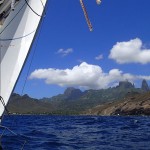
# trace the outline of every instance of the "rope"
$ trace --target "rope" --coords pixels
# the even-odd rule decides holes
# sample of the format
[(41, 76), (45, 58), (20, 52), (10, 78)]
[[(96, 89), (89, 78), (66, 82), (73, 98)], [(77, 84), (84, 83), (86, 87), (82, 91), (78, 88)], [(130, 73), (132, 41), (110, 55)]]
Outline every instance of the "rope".
[(41, 4), (42, 4), (43, 8), (45, 7), (42, 1), (43, 0), (40, 0)]
[(17, 140), (22, 144), (22, 146), (20, 150), (23, 150), (25, 145), (27, 142), (27, 141), (23, 136), (23, 135), (18, 134), (13, 131), (9, 128), (5, 126), (0, 125), (0, 128), (3, 128), (4, 129), (0, 137), (1, 138), (2, 138), (6, 130), (10, 132), (11, 134), (19, 137)]
[[(25, 1), (27, 5), (31, 10), (31, 11), (37, 15), (37, 16), (41, 17), (45, 17), (46, 14), (44, 10), (44, 13), (44, 15), (39, 15), (30, 5), (27, 0), (25, 0)], [(40, 0), (42, 4), (43, 8), (44, 9), (44, 5), (42, 1)]]
[(84, 13), (85, 18), (90, 31), (94, 30), (93, 29), (92, 25), (89, 19), (88, 14), (84, 5), (83, 0), (80, 0), (80, 2), (82, 9)]
[(4, 99), (0, 96), (0, 100), (4, 108), (7, 113), (8, 115), (9, 113), (9, 112), (5, 104), (5, 103)]
[[(5, 126), (0, 125), (0, 128), (4, 128), (4, 129), (1, 135), (0, 136), (0, 140), (4, 134), (6, 130), (8, 131), (12, 134), (19, 137), (18, 141), (21, 142), (22, 145), (21, 150), (23, 150), (25, 145), (27, 142), (25, 138), (21, 135), (14, 132), (9, 128)], [(4, 99), (0, 96), (0, 100), (4, 108), (8, 115), (10, 115), (10, 114), (5, 104), (5, 103)], [(2, 120), (4, 115), (4, 113), (1, 117), (0, 115), (0, 119)], [(22, 143), (23, 141), (23, 145)], [(21, 138), (23, 139), (20, 139)]]
[[(26, 84), (27, 78), (28, 77), (32, 62), (33, 62), (33, 58), (35, 54), (35, 52), (37, 45), (40, 35), (42, 27), (43, 26), (41, 26), (38, 38), (36, 44), (32, 58), (30, 64), (27, 76), (23, 87), (22, 92), (23, 94), (24, 89)], [(24, 4), (17, 13), (7, 25), (0, 33), (0, 35), (4, 32), (11, 23), (17, 16), (23, 8), (23, 7), (26, 6), (24, 5), (29, 3), (24, 3)], [(11, 39), (0, 39), (0, 43), (2, 41), (15, 40), (23, 38), (27, 36), (28, 36), (34, 32), (36, 31), (34, 31), (24, 36)], [(4, 108), (9, 115), (9, 112), (5, 104), (4, 100), (0, 95), (0, 100), (2, 104), (4, 107)], [(9, 129), (9, 128), (2, 126), (0, 126), (0, 127), (4, 127), (5, 131), (7, 129), (9, 131), (13, 134), (20, 137), (21, 138), (23, 138), (20, 134), (17, 134)], [(21, 148), (21, 150), (23, 150), (25, 145), (27, 142), (24, 138), (24, 141), (24, 142)], [(33, 12), (37, 15), (35, 11), (29, 6), (31, 5), (28, 5)], [(46, 13), (45, 12), (47, 11), (44, 11), (44, 12), (41, 17), (43, 18)], [(42, 5), (44, 9), (45, 10), (45, 8), (41, 0)], [(1, 51), (1, 47), (0, 46), (0, 51)], [(21, 139), (18, 140), (22, 141)], [(26, 0), (24, 1), (28, 2)], [(0, 53), (1, 56), (1, 52)]]
[(0, 41), (7, 41), (18, 40), (26, 37), (30, 35), (35, 32), (35, 30), (23, 36), (10, 39), (0, 39)]
[[(5, 126), (0, 125), (0, 128), (3, 128), (4, 129), (1, 135), (0, 136), (0, 140), (4, 134), (6, 130), (10, 132), (12, 134), (19, 137), (18, 141), (21, 142), (22, 145), (21, 150), (23, 150), (25, 145), (27, 142), (27, 141), (23, 136), (23, 135), (18, 134), (14, 132), (9, 128)], [(8, 115), (10, 115), (10, 114), (5, 104), (5, 103), (4, 99), (0, 96), (0, 100), (4, 108)], [(4, 113), (1, 117), (0, 115), (0, 119), (2, 120), (4, 116)]]

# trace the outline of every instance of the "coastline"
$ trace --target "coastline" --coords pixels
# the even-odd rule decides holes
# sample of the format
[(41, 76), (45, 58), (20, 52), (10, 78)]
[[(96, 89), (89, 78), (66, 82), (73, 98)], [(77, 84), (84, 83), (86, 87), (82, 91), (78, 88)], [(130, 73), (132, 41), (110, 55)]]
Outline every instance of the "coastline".
[[(122, 115), (124, 114), (119, 115), (121, 114), (118, 114), (114, 115), (116, 114), (108, 115), (94, 114), (9, 114), (10, 117), (11, 116), (90, 116), (105, 117), (131, 117), (129, 116), (133, 117), (131, 116), (138, 117), (150, 117), (150, 115), (143, 114), (139, 115), (132, 114), (128, 115), (126, 114)], [(8, 116), (8, 115), (3, 116), (6, 117)]]

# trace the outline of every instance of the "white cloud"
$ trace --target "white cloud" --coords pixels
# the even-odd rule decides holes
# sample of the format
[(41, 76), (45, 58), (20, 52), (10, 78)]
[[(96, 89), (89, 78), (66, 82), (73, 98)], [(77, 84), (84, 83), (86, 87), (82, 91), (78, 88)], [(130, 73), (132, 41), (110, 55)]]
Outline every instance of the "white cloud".
[(71, 69), (63, 69), (65, 70), (59, 69), (50, 68), (48, 69), (38, 69), (31, 73), (30, 77), (28, 78), (33, 79), (41, 79), (45, 80), (45, 83), (50, 84), (55, 84), (61, 86), (74, 86), (83, 87), (87, 89), (97, 89), (106, 88), (110, 86), (114, 85), (120, 81), (128, 79), (130, 81), (132, 81), (140, 79), (144, 79), (150, 80), (150, 76), (140, 76), (134, 75), (127, 73), (123, 73), (121, 70), (117, 69), (113, 69), (111, 70), (107, 73), (103, 72), (102, 68), (100, 66), (94, 65), (89, 64), (85, 62), (83, 62), (79, 65), (75, 66)]
[(61, 48), (61, 50), (60, 48), (57, 52), (57, 54), (61, 54), (61, 56), (66, 56), (73, 52), (73, 49), (71, 48), (69, 48), (65, 50)]
[(125, 42), (117, 42), (110, 51), (109, 59), (110, 57), (110, 59), (114, 59), (117, 63), (121, 64), (128, 63), (138, 63), (145, 64), (150, 63), (150, 49), (148, 49), (144, 48), (144, 46), (142, 42), (139, 38), (138, 38)]
[(100, 60), (103, 59), (103, 55), (101, 54), (95, 57), (96, 60)]

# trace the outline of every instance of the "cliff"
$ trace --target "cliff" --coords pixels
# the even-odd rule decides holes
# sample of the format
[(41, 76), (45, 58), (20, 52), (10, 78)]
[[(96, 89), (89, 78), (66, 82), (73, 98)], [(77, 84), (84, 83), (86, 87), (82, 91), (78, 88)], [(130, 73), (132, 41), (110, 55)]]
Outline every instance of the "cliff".
[(99, 105), (85, 112), (86, 115), (150, 115), (150, 92), (143, 94), (134, 93), (133, 96), (131, 96), (132, 94), (129, 96), (128, 96), (122, 100), (116, 101), (117, 102), (112, 102), (101, 105)]

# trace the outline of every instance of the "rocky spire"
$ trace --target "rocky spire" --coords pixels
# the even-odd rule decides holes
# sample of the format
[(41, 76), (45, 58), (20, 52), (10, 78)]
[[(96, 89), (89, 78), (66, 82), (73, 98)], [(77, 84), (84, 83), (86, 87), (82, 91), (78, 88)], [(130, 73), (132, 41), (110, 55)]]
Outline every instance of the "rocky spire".
[(135, 88), (134, 85), (135, 84), (133, 84), (127, 80), (125, 81), (121, 81), (119, 82), (119, 86), (117, 87), (125, 89), (131, 88)]
[(146, 92), (148, 92), (150, 89), (145, 79), (142, 81), (141, 89)]

